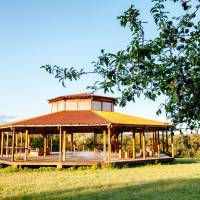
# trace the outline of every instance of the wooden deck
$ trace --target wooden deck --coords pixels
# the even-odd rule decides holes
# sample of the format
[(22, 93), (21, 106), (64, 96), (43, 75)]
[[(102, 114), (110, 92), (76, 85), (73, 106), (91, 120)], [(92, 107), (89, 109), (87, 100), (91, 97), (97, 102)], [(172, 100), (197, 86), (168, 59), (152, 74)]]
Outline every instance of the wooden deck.
[[(67, 152), (66, 155), (66, 161), (59, 162), (59, 155), (56, 151), (50, 154), (52, 155), (47, 155), (45, 159), (43, 156), (28, 156), (28, 157), (27, 161), (24, 161), (24, 155), (22, 154), (16, 154), (15, 157), (15, 161), (11, 163), (11, 157), (7, 156), (0, 157), (0, 164), (2, 164), (16, 166), (47, 166), (67, 167), (74, 166), (91, 166), (99, 162), (102, 166), (103, 165), (107, 164), (108, 162), (104, 157), (103, 153), (89, 152)], [(140, 164), (153, 163), (157, 161), (160, 162), (170, 162), (174, 160), (174, 159), (164, 154), (161, 154), (159, 158), (157, 157), (146, 157), (146, 159), (141, 158), (138, 154), (136, 159), (129, 158), (125, 159), (119, 159), (118, 154), (112, 153), (110, 163), (114, 164), (115, 165), (122, 165), (126, 164), (131, 165), (136, 165)]]

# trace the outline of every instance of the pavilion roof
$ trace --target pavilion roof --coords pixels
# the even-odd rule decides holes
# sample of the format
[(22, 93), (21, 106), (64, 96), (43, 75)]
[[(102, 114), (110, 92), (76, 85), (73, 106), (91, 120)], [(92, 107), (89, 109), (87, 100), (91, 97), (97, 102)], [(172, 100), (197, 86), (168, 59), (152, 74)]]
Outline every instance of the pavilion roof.
[(147, 126), (164, 127), (173, 126), (172, 124), (161, 122), (143, 118), (128, 115), (115, 112), (97, 111), (89, 110), (79, 111), (62, 111), (48, 114), (31, 118), (13, 122), (8, 123), (0, 124), (0, 128), (5, 128), (13, 126), (14, 127), (21, 127), (25, 126), (29, 127), (36, 126), (105, 126), (111, 124), (124, 125), (143, 126)]

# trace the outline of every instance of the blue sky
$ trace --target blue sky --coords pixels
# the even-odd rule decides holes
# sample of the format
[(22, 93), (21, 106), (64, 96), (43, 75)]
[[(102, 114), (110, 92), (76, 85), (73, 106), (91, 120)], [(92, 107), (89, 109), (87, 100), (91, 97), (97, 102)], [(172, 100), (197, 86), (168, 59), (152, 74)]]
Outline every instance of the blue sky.
[[(154, 26), (149, 12), (150, 8), (150, 1), (132, 0), (83, 0), (17, 0), (1, 0), (0, 4), (0, 70), (1, 74), (0, 79), (0, 89), (1, 93), (0, 102), (0, 121), (8, 121), (16, 119), (38, 115), (49, 112), (50, 108), (46, 100), (53, 97), (60, 95), (85, 92), (86, 85), (91, 85), (96, 78), (94, 75), (85, 77), (80, 82), (67, 83), (67, 87), (63, 88), (55, 79), (39, 68), (44, 64), (56, 64), (62, 66), (79, 66), (87, 68), (91, 67), (91, 62), (95, 60), (100, 53), (101, 48), (114, 52), (126, 47), (130, 40), (130, 32), (119, 25), (119, 21), (116, 18), (133, 3), (141, 10), (141, 17), (149, 22), (146, 26), (146, 30), (149, 37), (153, 37)], [(151, 102), (140, 97), (135, 103), (130, 103), (124, 108), (116, 108), (115, 110), (133, 115), (151, 118), (161, 120), (165, 120), (165, 115), (156, 117), (156, 110), (162, 98), (155, 102)]]

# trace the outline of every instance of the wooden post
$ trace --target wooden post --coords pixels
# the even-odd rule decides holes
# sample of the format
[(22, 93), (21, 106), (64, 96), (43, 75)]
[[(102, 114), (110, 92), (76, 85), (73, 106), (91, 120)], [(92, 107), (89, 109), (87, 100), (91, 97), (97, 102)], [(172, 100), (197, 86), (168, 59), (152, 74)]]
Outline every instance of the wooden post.
[(166, 153), (168, 153), (168, 147), (169, 149), (168, 140), (168, 132), (166, 130)]
[(27, 161), (28, 153), (28, 130), (26, 130), (25, 133), (25, 149), (24, 160)]
[(62, 127), (60, 127), (59, 130), (59, 162), (62, 162)]
[(71, 133), (71, 151), (74, 151), (73, 142), (73, 133)]
[(157, 145), (158, 155), (157, 155), (159, 159), (160, 155), (160, 140), (159, 131), (157, 131)]
[(104, 160), (106, 160), (106, 130), (103, 130), (103, 148), (104, 156)]
[(172, 131), (171, 136), (171, 148), (172, 158), (174, 158), (174, 144), (173, 137), (174, 133)]
[(165, 146), (164, 135), (164, 131), (162, 131), (162, 151), (164, 154), (165, 150)]
[(4, 132), (2, 130), (1, 135), (1, 156), (3, 157), (4, 143)]
[(145, 132), (143, 132), (142, 135), (142, 144), (143, 148), (142, 146), (143, 152), (143, 157), (145, 160), (146, 156), (146, 149), (145, 136)]
[[(15, 146), (18, 147), (19, 147), (18, 138), (18, 133), (16, 133), (15, 138)], [(16, 154), (18, 150), (16, 148), (15, 152)]]
[(51, 135), (50, 140), (51, 152), (53, 151), (53, 135)]
[(63, 161), (66, 161), (66, 131), (63, 131)]
[(132, 134), (133, 132), (132, 145), (132, 149), (133, 159), (136, 159), (135, 144), (135, 132), (133, 130)]
[(140, 138), (139, 136), (140, 146), (140, 151), (142, 148), (142, 136), (141, 131), (139, 134)]
[(155, 154), (155, 143), (154, 145), (155, 139), (155, 135), (153, 131), (152, 140), (152, 156), (156, 155)]
[(111, 160), (111, 129), (112, 128), (108, 127), (108, 160), (109, 164)]
[(116, 141), (116, 153), (118, 153), (119, 149), (119, 134), (117, 132)]
[(30, 134), (28, 134), (28, 149), (30, 146)]
[(9, 132), (7, 132), (6, 137), (7, 135), (6, 140), (6, 156), (8, 156), (9, 152)]
[(48, 135), (44, 134), (44, 148), (43, 146), (44, 154), (44, 160), (46, 158), (47, 144), (47, 136)]
[(15, 130), (13, 127), (12, 134), (12, 143), (11, 156), (11, 162), (14, 162), (15, 146)]
[(21, 131), (20, 134), (20, 142), (21, 150), (22, 152), (23, 140), (23, 136)]
[(47, 134), (47, 148), (49, 148), (49, 134)]

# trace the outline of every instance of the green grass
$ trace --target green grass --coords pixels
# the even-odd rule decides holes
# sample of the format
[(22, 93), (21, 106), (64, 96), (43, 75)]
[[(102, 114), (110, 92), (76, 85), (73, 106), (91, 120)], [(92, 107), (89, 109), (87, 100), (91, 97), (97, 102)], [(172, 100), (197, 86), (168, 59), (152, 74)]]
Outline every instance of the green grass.
[(176, 164), (166, 165), (150, 165), (131, 168), (113, 169), (91, 169), (73, 170), (75, 169), (58, 170), (50, 168), (37, 170), (32, 170), (28, 169), (22, 170), (12, 170), (9, 168), (0, 169), (0, 199), (9, 199), (13, 200), (20, 199), (46, 199), (51, 200), (55, 199), (90, 200), (95, 200), (99, 199), (108, 200), (106, 199), (113, 200), (117, 199), (121, 200), (128, 199), (144, 199), (149, 200), (154, 199), (175, 199), (179, 200), (188, 199), (186, 200), (200, 199), (200, 162), (193, 160), (184, 160), (177, 160)]

